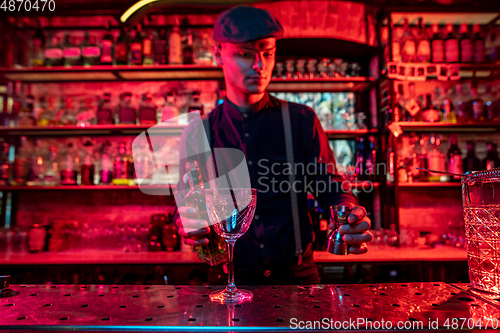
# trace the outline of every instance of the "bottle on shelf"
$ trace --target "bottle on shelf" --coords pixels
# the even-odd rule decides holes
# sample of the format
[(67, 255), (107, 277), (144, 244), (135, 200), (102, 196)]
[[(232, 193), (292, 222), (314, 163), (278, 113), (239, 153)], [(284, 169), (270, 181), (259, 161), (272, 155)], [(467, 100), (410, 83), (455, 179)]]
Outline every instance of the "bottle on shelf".
[(174, 125), (181, 124), (175, 121), (180, 121), (179, 110), (175, 103), (175, 96), (173, 92), (169, 92), (165, 97), (165, 101), (163, 105), (159, 108), (157, 116), (157, 122), (160, 123), (166, 122), (166, 124), (170, 125)]
[(441, 104), (441, 110), (442, 120), (440, 121), (447, 123), (457, 123), (457, 117), (452, 101), (450, 97), (453, 93), (451, 87), (448, 91)]
[(121, 30), (120, 34), (115, 44), (114, 51), (114, 61), (116, 65), (127, 65), (129, 60), (128, 58), (129, 56), (129, 48), (127, 35), (125, 27), (122, 27)]
[(57, 121), (62, 125), (76, 125), (77, 121), (74, 107), (72, 98), (68, 97), (67, 96), (64, 100), (64, 107), (58, 112)]
[(367, 152), (365, 165), (366, 173), (367, 177), (365, 178), (369, 181), (373, 182), (377, 181), (377, 149), (375, 139), (375, 137), (371, 136), (369, 138), (369, 143)]
[(404, 94), (403, 89), (403, 85), (398, 83), (395, 95), (393, 110), (393, 121), (396, 122), (402, 121), (403, 114), (403, 110), (402, 103)]
[(429, 39), (427, 35), (427, 30), (422, 18), (419, 18), (418, 24), (419, 28), (419, 32), (417, 38), (417, 48), (416, 52), (415, 61), (421, 63), (428, 63), (431, 58), (431, 47)]
[(60, 172), (61, 185), (77, 185), (78, 177), (78, 167), (79, 161), (76, 152), (72, 143), (71, 142), (66, 145), (66, 149), (64, 149), (62, 153), (60, 165), (61, 165)]
[(186, 43), (183, 49), (183, 64), (194, 64), (194, 60), (193, 39), (193, 35), (192, 31), (188, 30), (186, 37)]
[(500, 159), (499, 159), (497, 146), (496, 144), (492, 142), (488, 142), (487, 145), (487, 152), (486, 157), (483, 164), (483, 170), (490, 170), (495, 168), (500, 167)]
[(354, 165), (355, 169), (354, 179), (357, 181), (364, 180), (366, 174), (365, 153), (365, 146), (364, 139), (365, 138), (361, 137), (356, 140), (355, 167)]
[(475, 143), (474, 141), (467, 141), (467, 154), (464, 160), (463, 164), (464, 168), (464, 172), (472, 171), (476, 171), (480, 170), (481, 166), (480, 159), (476, 156)]
[(484, 121), (485, 120), (484, 113), (485, 109), (485, 105), (484, 102), (480, 96), (478, 96), (477, 88), (473, 87), (471, 89), (471, 96), (472, 116), (472, 120), (476, 122)]
[(473, 49), (473, 57), (474, 63), (484, 63), (485, 61), (485, 40), (481, 32), (481, 28), (480, 28), (479, 24), (474, 24), (473, 27), (473, 37), (472, 41)]
[(91, 102), (92, 104), (92, 99), (90, 98), (86, 98), (81, 100), (80, 104), (80, 108), (76, 114), (77, 126), (82, 127), (90, 126), (91, 125), (96, 124), (96, 114), (94, 109), (92, 109)]
[(147, 94), (143, 94), (141, 103), (138, 110), (138, 119), (140, 124), (143, 125), (153, 125), (157, 123), (156, 107), (155, 106), (152, 102), (152, 98), (150, 94), (146, 93)]
[(129, 91), (120, 95), (120, 103), (115, 114), (117, 118), (114, 123), (121, 124), (136, 124), (136, 110), (132, 107), (131, 103), (131, 99), (132, 95)]
[(130, 59), (129, 63), (132, 65), (142, 65), (143, 61), (143, 50), (142, 48), (143, 44), (143, 40), (141, 35), (142, 29), (141, 31), (141, 26), (139, 23), (133, 31), (134, 35), (130, 44)]
[(453, 24), (447, 24), (445, 30), (446, 36), (444, 40), (445, 60), (446, 63), (457, 63), (460, 61), (460, 57), (459, 40), (455, 34)]
[(210, 41), (210, 37), (209, 37), (208, 33), (203, 32), (199, 32), (198, 37), (194, 45), (194, 53), (195, 63), (199, 65), (209, 66), (214, 64), (213, 50), (213, 46)]
[[(431, 134), (430, 139), (430, 148), (427, 154), (428, 166), (429, 170), (447, 171), (445, 154), (441, 152), (441, 142), (440, 138), (435, 136), (435, 134)], [(429, 174), (429, 181), (436, 182), (449, 180), (446, 176), (444, 177), (439, 174)]]
[[(448, 172), (460, 175), (464, 173), (462, 154), (458, 146), (458, 138), (457, 134), (451, 134), (449, 139), (449, 143), (450, 143), (447, 155), (448, 159)], [(450, 180), (454, 182), (461, 182), (461, 176), (450, 176)]]
[(59, 42), (59, 39), (54, 34), (50, 40), (50, 44), (48, 44), (45, 48), (44, 52), (45, 66), (49, 67), (56, 66), (62, 66), (64, 62), (64, 55), (63, 50)]
[(111, 154), (111, 145), (109, 141), (106, 141), (101, 148), (101, 154), (99, 162), (99, 184), (104, 185), (109, 185), (112, 183), (113, 175), (113, 157)]
[(168, 63), (167, 55), (168, 50), (167, 43), (167, 37), (166, 30), (161, 28), (159, 36), (153, 40), (154, 56), (154, 64), (159, 65), (164, 65)]
[(28, 160), (28, 172), (27, 176), (26, 185), (33, 186), (44, 185), (44, 179), (45, 169), (44, 171), (45, 164), (45, 160), (47, 155), (46, 151), (42, 145), (41, 140), (35, 138), (34, 142), (34, 146), (31, 155)]
[(469, 104), (464, 93), (464, 89), (463, 85), (459, 84), (456, 87), (457, 94), (456, 98), (457, 112), (457, 122), (461, 123), (468, 122), (470, 118), (469, 108)]
[(37, 22), (37, 28), (35, 33), (32, 39), (32, 48), (30, 52), (30, 66), (35, 67), (39, 67), (44, 65), (44, 48), (46, 41), (45, 35), (41, 27), (39, 19)]
[[(416, 160), (415, 166), (422, 168), (429, 169), (428, 162), (429, 140), (426, 140), (426, 136), (422, 135), (418, 137), (415, 143), (416, 146), (415, 149), (417, 161)], [(415, 174), (414, 180), (424, 182), (429, 180), (429, 174), (421, 170)]]
[(180, 251), (181, 238), (178, 233), (176, 227), (174, 223), (172, 214), (168, 214), (168, 219), (167, 217), (166, 223), (162, 230), (162, 242), (166, 252), (174, 251)]
[(153, 32), (148, 28), (147, 24), (148, 20), (144, 20), (144, 25), (142, 33), (143, 33), (142, 38), (142, 64), (145, 65), (154, 65), (153, 41)]
[(111, 32), (109, 20), (106, 24), (106, 30), (105, 34), (102, 39), (100, 45), (100, 63), (103, 65), (112, 65), (113, 63), (114, 47), (114, 40)]
[(49, 154), (45, 160), (44, 175), (43, 177), (44, 183), (43, 185), (50, 186), (60, 185), (60, 175), (59, 171), (60, 165), (59, 165), (57, 153), (58, 151), (56, 146), (50, 146), (49, 150)]
[(319, 206), (318, 202), (311, 193), (308, 193), (308, 202), (309, 212), (313, 225), (314, 236), (313, 249), (317, 251), (325, 251), (327, 244), (326, 242), (328, 237), (328, 221), (323, 211)]
[(394, 25), (394, 21), (392, 20), (391, 21), (392, 40), (392, 52), (391, 57), (393, 62), (399, 62), (402, 60), (401, 57), (401, 40), (403, 36), (403, 29)]
[(500, 120), (500, 99), (498, 89), (498, 87), (492, 87), (491, 94), (491, 98), (486, 104), (486, 118), (488, 121), (492, 121), (497, 122)]
[(0, 41), (2, 44), (2, 52), (0, 52), (0, 65), (3, 67), (14, 67), (15, 59), (14, 61), (15, 51), (15, 42), (14, 44), (15, 38), (14, 26), (6, 22), (3, 28), (4, 32)]
[(81, 185), (94, 185), (95, 164), (94, 157), (94, 146), (91, 141), (86, 141), (83, 146), (83, 152), (80, 175), (81, 175)]
[[(134, 147), (134, 149), (139, 149), (135, 155), (134, 165), (136, 176), (135, 178), (139, 185), (145, 185), (150, 184), (152, 179), (152, 175), (154, 168), (152, 162), (149, 157), (151, 155), (149, 146), (147, 143), (142, 146), (138, 147)], [(133, 151), (136, 152), (136, 150)]]
[(57, 112), (56, 106), (55, 103), (55, 98), (51, 97), (49, 97), (47, 107), (43, 108), (41, 112), (38, 114), (37, 121), (37, 126), (54, 126), (56, 122), (55, 120)]
[(168, 51), (169, 51), (168, 56), (168, 60), (169, 64), (182, 64), (182, 56), (181, 33), (179, 25), (179, 19), (176, 15), (174, 26), (173, 26), (169, 36)]
[(494, 26), (489, 29), (485, 43), (484, 47), (485, 49), (485, 57), (488, 62), (493, 63), (497, 63), (500, 59), (500, 30)]
[(430, 42), (431, 46), (431, 62), (434, 63), (443, 63), (445, 59), (444, 58), (444, 40), (442, 39), (440, 30), (438, 24), (433, 24), (432, 27), (432, 31), (433, 35)]
[(7, 142), (3, 141), (4, 142), (0, 142), (0, 186), (7, 186), (11, 185), (11, 176), (12, 168), (10, 159), (9, 154), (10, 156), (10, 146)]
[(101, 54), (101, 48), (97, 45), (95, 36), (90, 34), (86, 30), (82, 50), (83, 66), (92, 66), (100, 64), (102, 59)]
[(403, 25), (403, 36), (401, 40), (401, 58), (403, 62), (409, 63), (414, 61), (416, 52), (416, 40), (410, 28), (409, 21), (405, 17)]
[(27, 95), (25, 101), (22, 107), (19, 112), (18, 123), (20, 127), (29, 127), (34, 126), (36, 125), (36, 121), (33, 113), (34, 109), (34, 96), (32, 95)]
[(473, 54), (472, 39), (468, 31), (468, 26), (465, 22), (460, 25), (460, 31), (459, 29), (460, 37), (460, 62), (463, 63), (470, 63), (472, 62)]
[(12, 185), (22, 186), (26, 184), (27, 177), (28, 171), (28, 165), (31, 151), (29, 145), (25, 136), (20, 136), (20, 143), (18, 149), (15, 154), (15, 157), (13, 166), (13, 170)]
[[(190, 189), (185, 196), (185, 205), (196, 209), (199, 219), (209, 220), (206, 210), (204, 190), (204, 185), (200, 169), (196, 160), (185, 163), (186, 172), (183, 176), (183, 182), (189, 182)], [(209, 243), (198, 247), (198, 258), (213, 266), (220, 264), (227, 261), (227, 252), (224, 240), (219, 236), (216, 233), (210, 225), (210, 233), (204, 237), (209, 238)]]
[(425, 106), (422, 112), (422, 117), (423, 121), (428, 122), (439, 122), (442, 117), (440, 115), (440, 111), (433, 105), (432, 96), (431, 94), (427, 94), (426, 97), (426, 101)]
[[(131, 157), (127, 153), (126, 146), (126, 142), (120, 143), (115, 156), (113, 166), (113, 178), (112, 183), (115, 185), (129, 185), (129, 170), (130, 166), (129, 165), (131, 161)], [(133, 161), (132, 164), (133, 166)]]
[(16, 25), (15, 53), (15, 59), (14, 57), (16, 67), (24, 67), (28, 66), (29, 62), (29, 56), (28, 52), (29, 50), (27, 41), (29, 37), (27, 27), (22, 20), (23, 19), (18, 19)]
[(70, 34), (66, 32), (65, 37), (63, 44), (63, 48), (64, 64), (66, 66), (76, 66), (82, 64), (81, 59), (82, 54), (81, 53), (81, 49), (78, 40), (74, 37), (70, 38)]
[(421, 111), (420, 113), (421, 108), (421, 104), (420, 104), (418, 99), (415, 96), (415, 83), (411, 82), (408, 86), (409, 97), (404, 104), (405, 113), (404, 118), (407, 121), (419, 121), (420, 119)]
[(113, 113), (111, 105), (110, 98), (111, 97), (110, 93), (104, 93), (103, 98), (100, 100), (97, 113), (96, 112), (97, 124), (101, 125), (112, 124), (113, 124)]
[(196, 112), (200, 113), (200, 117), (203, 117), (204, 113), (204, 109), (203, 106), (200, 101), (200, 93), (199, 91), (195, 91), (194, 93), (193, 91), (193, 100), (189, 107), (188, 112), (188, 117), (190, 122), (191, 120), (191, 113)]

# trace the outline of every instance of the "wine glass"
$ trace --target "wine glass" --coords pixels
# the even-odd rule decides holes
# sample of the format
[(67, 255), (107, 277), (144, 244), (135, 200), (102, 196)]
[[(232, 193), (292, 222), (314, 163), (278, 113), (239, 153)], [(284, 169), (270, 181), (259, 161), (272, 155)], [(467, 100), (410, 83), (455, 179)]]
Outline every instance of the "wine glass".
[(236, 240), (244, 234), (248, 229), (253, 218), (256, 206), (256, 189), (244, 188), (218, 188), (216, 189), (206, 189), (205, 192), (207, 210), (210, 222), (217, 234), (226, 240), (228, 248), (229, 267), (228, 284), (224, 290), (216, 291), (210, 293), (210, 299), (215, 302), (222, 303), (239, 303), (252, 300), (253, 295), (250, 291), (240, 290), (234, 285), (234, 272), (233, 251)]

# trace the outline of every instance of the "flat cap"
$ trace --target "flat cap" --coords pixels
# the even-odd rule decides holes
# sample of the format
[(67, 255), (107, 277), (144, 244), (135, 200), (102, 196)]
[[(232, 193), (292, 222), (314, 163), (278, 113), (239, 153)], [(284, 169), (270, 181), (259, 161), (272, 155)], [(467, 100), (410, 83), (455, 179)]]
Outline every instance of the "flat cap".
[(215, 42), (229, 42), (234, 44), (249, 42), (264, 38), (273, 37), (280, 38), (283, 34), (283, 29), (280, 23), (271, 13), (266, 10), (248, 6), (237, 6), (221, 13), (218, 17), (214, 25), (214, 34), (213, 38)]

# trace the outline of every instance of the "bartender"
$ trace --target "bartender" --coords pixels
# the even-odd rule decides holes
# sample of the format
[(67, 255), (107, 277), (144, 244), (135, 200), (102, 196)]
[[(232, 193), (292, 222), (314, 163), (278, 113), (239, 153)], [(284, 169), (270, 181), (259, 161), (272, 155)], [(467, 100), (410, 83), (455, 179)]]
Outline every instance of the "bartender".
[[(319, 274), (312, 256), (313, 226), (308, 212), (307, 199), (308, 193), (313, 193), (323, 211), (330, 213), (331, 205), (346, 205), (353, 208), (348, 218), (349, 224), (339, 228), (344, 240), (350, 244), (349, 253), (362, 254), (367, 252), (366, 243), (373, 239), (369, 231), (371, 222), (353, 194), (341, 188), (342, 178), (336, 174), (335, 160), (327, 138), (314, 111), (308, 107), (294, 103), (287, 103), (270, 96), (266, 89), (271, 79), (275, 62), (276, 42), (283, 34), (283, 28), (276, 18), (266, 10), (245, 6), (237, 6), (220, 14), (214, 25), (214, 54), (224, 73), (226, 96), (224, 102), (208, 114), (211, 148), (234, 148), (242, 151), (246, 158), (252, 188), (257, 189), (257, 202), (255, 215), (248, 231), (238, 239), (234, 252), (235, 280), (237, 284), (320, 284)], [(207, 221), (196, 219), (196, 209), (178, 204), (175, 220), (185, 244), (196, 246), (207, 244), (209, 239), (202, 237), (210, 232)], [(227, 271), (223, 265), (209, 267), (209, 284), (227, 284)], [(181, 139), (181, 156), (190, 140), (186, 130)], [(184, 190), (189, 186), (181, 180), (178, 185), (178, 190)], [(179, 169), (182, 176), (186, 171), (182, 162)], [(290, 170), (289, 160), (294, 159)]]

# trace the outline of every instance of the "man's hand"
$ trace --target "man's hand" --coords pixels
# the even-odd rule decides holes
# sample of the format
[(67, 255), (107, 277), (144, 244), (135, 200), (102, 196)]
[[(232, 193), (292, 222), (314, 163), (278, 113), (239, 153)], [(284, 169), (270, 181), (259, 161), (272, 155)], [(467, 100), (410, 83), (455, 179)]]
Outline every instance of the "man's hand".
[(196, 209), (186, 206), (182, 206), (178, 208), (179, 218), (175, 221), (177, 225), (179, 234), (184, 240), (184, 244), (190, 245), (199, 246), (208, 244), (209, 240), (203, 237), (202, 236), (210, 233), (210, 229), (207, 222), (208, 221), (196, 219), (197, 215)]
[[(366, 215), (366, 209), (361, 206), (354, 206), (348, 217), (349, 224), (340, 226), (339, 231), (343, 237), (343, 241), (350, 244), (349, 253), (358, 254), (362, 254), (367, 252), (367, 247), (366, 243), (371, 241), (373, 238), (369, 231), (371, 224), (371, 220)], [(329, 228), (334, 229), (335, 225), (332, 217), (331, 216)]]

